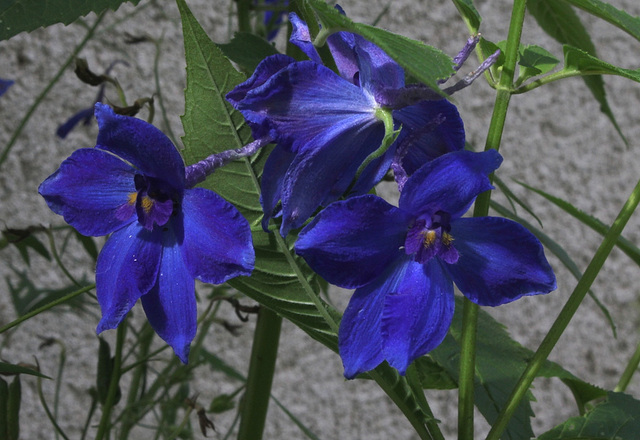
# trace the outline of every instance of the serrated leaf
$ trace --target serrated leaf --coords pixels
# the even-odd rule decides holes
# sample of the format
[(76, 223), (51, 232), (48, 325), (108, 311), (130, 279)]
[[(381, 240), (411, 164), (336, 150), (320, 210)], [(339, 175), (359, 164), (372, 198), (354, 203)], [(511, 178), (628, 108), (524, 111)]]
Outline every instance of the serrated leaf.
[(640, 432), (640, 402), (627, 394), (622, 393), (608, 392), (606, 400), (596, 406), (582, 417), (573, 417), (539, 437), (538, 440), (575, 440), (579, 439), (600, 440), (637, 440)]
[(633, 37), (640, 41), (640, 18), (629, 15), (628, 13), (600, 0), (564, 0), (564, 1), (608, 22), (626, 32)]
[(542, 47), (535, 45), (520, 46), (520, 57), (518, 63), (521, 66), (518, 81), (522, 82), (534, 76), (541, 75), (550, 72), (560, 61), (552, 54)]
[(437, 389), (441, 390), (454, 389), (458, 387), (457, 381), (448, 373), (446, 369), (427, 356), (423, 356), (414, 361), (414, 366), (416, 370), (422, 386), (425, 389)]
[(473, 4), (473, 0), (452, 0), (466, 24), (470, 32), (470, 33), (474, 34), (478, 33), (481, 21), (481, 17), (479, 13)]
[(237, 32), (228, 44), (216, 44), (228, 58), (239, 66), (243, 72), (248, 75), (252, 73), (260, 62), (268, 56), (279, 53), (272, 44), (260, 37), (254, 34), (243, 32)]
[(322, 0), (307, 0), (308, 4), (315, 10), (324, 29), (332, 29), (356, 33), (379, 46), (411, 76), (435, 90), (439, 90), (438, 80), (449, 78), (454, 72), (452, 58), (435, 48), (418, 41), (394, 34), (385, 30), (361, 23), (355, 23)]
[(91, 12), (100, 13), (108, 9), (115, 11), (122, 3), (129, 2), (137, 6), (139, 0), (93, 0), (89, 2), (85, 0), (0, 0), (0, 41), (8, 39), (22, 32), (30, 32), (36, 29), (59, 23), (67, 25)]
[[(511, 339), (505, 328), (482, 309), (479, 310), (476, 355), (475, 403), (477, 407), (490, 424), (494, 422), (500, 410), (505, 404), (519, 378), (533, 354), (533, 352)], [(460, 297), (456, 297), (456, 307), (450, 331), (441, 345), (431, 352), (430, 356), (449, 373), (454, 380), (458, 382), (459, 376), (460, 342), (462, 329), (462, 311), (463, 305)], [(533, 437), (530, 420), (533, 415), (529, 401), (534, 397), (529, 393), (529, 399), (525, 399), (520, 403), (501, 438), (516, 440)], [(582, 402), (601, 395), (599, 389), (582, 381), (555, 363), (547, 361), (538, 376), (557, 377), (563, 380), (571, 380), (574, 388), (583, 393), (579, 396)]]
[[(294, 255), (291, 242), (283, 249), (274, 235), (266, 233), (259, 226), (263, 214), (259, 200), (260, 191), (259, 180), (268, 152), (263, 151), (253, 157), (235, 161), (218, 170), (201, 185), (214, 191), (236, 206), (252, 226), (256, 263), (252, 276), (235, 278), (228, 283), (255, 300), (298, 325), (312, 337), (337, 351), (337, 337), (309, 297), (296, 271), (300, 272), (316, 294), (320, 290), (311, 271), (303, 260)], [(211, 41), (192, 14), (183, 0), (177, 0), (182, 18), (187, 66), (187, 88), (185, 92), (185, 114), (182, 118), (185, 135), (183, 139), (185, 146), (183, 153), (187, 164), (193, 163), (213, 153), (242, 147), (251, 140), (251, 131), (240, 114), (223, 97), (246, 77), (237, 72), (219, 48)]]
[[(528, 0), (527, 9), (546, 33), (561, 43), (573, 46), (596, 57), (596, 50), (590, 36), (575, 12), (569, 4), (556, 0)], [(600, 110), (608, 117), (623, 140), (627, 143), (608, 103), (604, 86), (604, 82), (601, 75), (585, 76), (582, 78), (600, 105)]]

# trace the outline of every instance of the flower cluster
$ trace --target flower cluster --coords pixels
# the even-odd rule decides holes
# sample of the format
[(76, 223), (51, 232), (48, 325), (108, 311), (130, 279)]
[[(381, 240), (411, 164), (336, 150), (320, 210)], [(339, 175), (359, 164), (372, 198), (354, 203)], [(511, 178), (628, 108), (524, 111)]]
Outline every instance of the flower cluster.
[[(227, 98), (244, 116), (251, 128), (255, 139), (269, 139), (277, 144), (266, 163), (261, 184), (261, 201), (264, 212), (263, 226), (266, 231), (270, 218), (282, 214), (281, 234), (285, 235), (292, 229), (301, 227), (320, 206), (326, 206), (346, 193), (352, 195), (365, 194), (386, 174), (394, 159), (397, 150), (404, 150), (403, 165), (412, 172), (424, 162), (447, 152), (460, 150), (464, 145), (464, 131), (462, 122), (454, 105), (431, 92), (438, 100), (408, 104), (401, 93), (405, 89), (404, 70), (376, 45), (355, 34), (342, 32), (331, 35), (327, 41), (336, 63), (339, 74), (324, 66), (310, 39), (308, 26), (293, 13), (289, 19), (293, 26), (291, 41), (303, 50), (311, 60), (298, 62), (284, 54), (266, 57), (251, 77), (228, 94)], [(401, 134), (384, 154), (369, 163), (361, 170), (362, 163), (380, 147), (385, 136), (385, 119), (392, 118), (395, 128), (402, 126)], [(402, 144), (410, 144), (411, 148), (402, 148)]]
[[(376, 45), (353, 33), (337, 32), (327, 39), (338, 73), (325, 66), (311, 41), (308, 26), (291, 13), (292, 40), (310, 59), (301, 62), (284, 55), (267, 56), (249, 79), (227, 94), (228, 101), (245, 116), (255, 140), (244, 147), (216, 154), (186, 169), (178, 151), (160, 131), (138, 119), (116, 115), (109, 107), (98, 102), (94, 110), (100, 128), (96, 147), (75, 151), (38, 189), (52, 209), (84, 235), (111, 235), (98, 258), (96, 273), (97, 296), (103, 313), (97, 332), (117, 327), (139, 298), (152, 326), (184, 363), (196, 329), (195, 279), (217, 284), (252, 271), (255, 259), (249, 225), (236, 208), (211, 191), (193, 187), (228, 161), (253, 154), (268, 143), (276, 144), (265, 164), (261, 181), (264, 230), (272, 218), (282, 216), (281, 235), (304, 226), (294, 247), (316, 273), (334, 285), (356, 289), (344, 314), (339, 331), (339, 347), (347, 379), (370, 370), (386, 361), (403, 375), (412, 361), (439, 345), (449, 329), (454, 310), (454, 283), (467, 298), (480, 305), (497, 306), (527, 295), (544, 294), (556, 289), (555, 277), (538, 240), (522, 226), (508, 219), (463, 217), (478, 195), (492, 188), (489, 177), (499, 166), (503, 158), (495, 151), (476, 153), (464, 150), (464, 126), (455, 106), (424, 86), (405, 84), (404, 70)], [(368, 192), (392, 168), (401, 195), (398, 208)], [(449, 94), (469, 84), (496, 59), (488, 59), (473, 75), (443, 91)], [(472, 38), (454, 60), (456, 71), (473, 50), (478, 38)], [(305, 225), (320, 207), (326, 207)]]

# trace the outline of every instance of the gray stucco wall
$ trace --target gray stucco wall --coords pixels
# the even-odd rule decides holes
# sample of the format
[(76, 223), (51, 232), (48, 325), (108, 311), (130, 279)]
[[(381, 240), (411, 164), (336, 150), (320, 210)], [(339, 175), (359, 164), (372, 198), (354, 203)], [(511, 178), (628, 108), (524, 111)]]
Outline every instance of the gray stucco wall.
[[(503, 180), (518, 179), (562, 197), (610, 224), (639, 177), (640, 85), (615, 77), (606, 77), (606, 86), (611, 106), (630, 145), (626, 147), (610, 122), (602, 115), (581, 79), (565, 80), (512, 99), (501, 151), (506, 159), (498, 172)], [(413, 439), (411, 427), (378, 388), (369, 382), (343, 380), (340, 359), (285, 321), (272, 393), (322, 439)], [(80, 108), (90, 105), (96, 91), (80, 84), (69, 68), (35, 113), (0, 171), (0, 216), (2, 227), (22, 227), (33, 224), (61, 224), (61, 219), (50, 212), (36, 191), (38, 185), (75, 149), (94, 145), (97, 125), (76, 129), (65, 141), (55, 137), (56, 126)], [(587, 299), (550, 357), (590, 383), (613, 389), (639, 339), (638, 268), (621, 252), (615, 249), (592, 289), (609, 309), (619, 329), (616, 340), (606, 320), (592, 300)], [(143, 2), (135, 16), (119, 21), (135, 10), (127, 5), (106, 17), (99, 32), (81, 53), (97, 71), (117, 59), (129, 61), (131, 68), (118, 67), (115, 71), (130, 100), (153, 94), (153, 66), (155, 50), (152, 44), (125, 45), (124, 34), (148, 34), (163, 41), (159, 72), (171, 127), (176, 134), (182, 133), (179, 117), (184, 111), (185, 68), (179, 14), (173, 2)], [(77, 437), (89, 402), (86, 390), (93, 385), (96, 357), (95, 316), (47, 313), (14, 331), (0, 344), (0, 358), (9, 362), (32, 362), (36, 355), (45, 374), (54, 375), (59, 351), (55, 348), (38, 349), (42, 337), (56, 337), (65, 342), (67, 361), (60, 412), (61, 425), (73, 439)], [(57, 26), (0, 42), (0, 77), (16, 79), (14, 87), (0, 100), (0, 145), (5, 145), (20, 119), (85, 33), (81, 25)], [(427, 42), (454, 56), (469, 36), (452, 3), (446, 0), (395, 0), (379, 26)], [(535, 350), (577, 282), (555, 258), (549, 257), (558, 277), (558, 290), (546, 296), (523, 299), (489, 311), (506, 325), (515, 339)], [(513, 183), (512, 190), (526, 198), (544, 223), (544, 231), (563, 245), (583, 270), (600, 242), (598, 235)], [(640, 68), (639, 43), (617, 29), (581, 13), (603, 60), (628, 68)], [(478, 148), (483, 146), (495, 94), (482, 80), (455, 96), (470, 142)], [(534, 430), (538, 434), (577, 413), (569, 392), (558, 380), (536, 380)], [(208, 341), (208, 346), (240, 371), (246, 371), (253, 327), (250, 323), (235, 338), (217, 326)], [(34, 380), (24, 379), (22, 423), (24, 439), (54, 438), (38, 400)], [(214, 41), (227, 40), (229, 1), (190, 0), (188, 4)], [(506, 38), (510, 1), (474, 1), (484, 19), (481, 31), (494, 42)], [(455, 435), (457, 394), (451, 391), (426, 393), (449, 439)], [(303, 436), (278, 407), (270, 407), (265, 437), (269, 439), (295, 439)], [(341, 2), (352, 19), (370, 23), (388, 2), (383, 0)], [(65, 276), (35, 255), (30, 270), (40, 286), (64, 286)], [(561, 57), (561, 46), (541, 32), (532, 18), (527, 17), (522, 43), (541, 45)], [(234, 389), (221, 375), (198, 378), (197, 387), (203, 404), (214, 395)], [(16, 280), (12, 267), (24, 269), (17, 252), (4, 249), (1, 254), (0, 277)], [(5, 282), (0, 283), (0, 326), (15, 318)], [(91, 263), (67, 258), (66, 262), (76, 276), (92, 273)], [(624, 234), (635, 243), (640, 242), (639, 218), (633, 217)], [(639, 16), (640, 6), (635, 0), (610, 0), (612, 4)], [(214, 419), (221, 433), (232, 423), (232, 413)], [(349, 292), (336, 290), (331, 295), (338, 306), (345, 307)], [(627, 391), (640, 398), (640, 379), (636, 379)], [(53, 394), (54, 384), (46, 381), (44, 388), (48, 400)], [(482, 418), (478, 416), (478, 433), (487, 432)], [(465, 73), (477, 65), (473, 56), (464, 68)], [(222, 314), (234, 321), (233, 312), (227, 306)], [(139, 307), (133, 309), (136, 320), (143, 317)], [(148, 431), (140, 431), (139, 438), (151, 438)]]

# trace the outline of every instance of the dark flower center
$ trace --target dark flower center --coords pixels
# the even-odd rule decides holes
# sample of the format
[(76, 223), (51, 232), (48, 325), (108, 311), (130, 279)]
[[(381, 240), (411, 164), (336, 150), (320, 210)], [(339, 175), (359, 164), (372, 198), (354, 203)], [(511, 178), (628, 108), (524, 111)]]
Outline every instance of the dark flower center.
[(122, 207), (122, 211), (128, 211), (130, 216), (134, 208), (140, 223), (148, 230), (152, 230), (155, 225), (162, 226), (166, 224), (174, 213), (177, 213), (179, 206), (178, 196), (174, 194), (176, 192), (162, 180), (146, 176), (137, 173), (134, 178), (136, 192), (129, 194), (127, 204)]
[(412, 255), (415, 261), (424, 264), (434, 257), (438, 257), (450, 264), (458, 262), (459, 254), (453, 245), (454, 239), (450, 232), (451, 228), (450, 223), (451, 215), (443, 211), (439, 211), (427, 219), (419, 218), (415, 222), (407, 234), (405, 241), (405, 251), (408, 255)]

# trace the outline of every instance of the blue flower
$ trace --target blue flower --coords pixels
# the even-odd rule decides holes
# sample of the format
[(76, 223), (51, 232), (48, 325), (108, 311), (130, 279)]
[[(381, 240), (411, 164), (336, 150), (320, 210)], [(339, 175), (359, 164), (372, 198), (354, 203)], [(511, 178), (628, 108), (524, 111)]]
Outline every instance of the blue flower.
[(408, 179), (396, 208), (374, 195), (365, 195), (334, 203), (325, 209), (301, 231), (295, 249), (315, 271), (330, 283), (346, 288), (356, 289), (343, 316), (339, 332), (339, 347), (347, 379), (372, 369), (385, 360), (403, 375), (413, 360), (439, 345), (448, 331), (454, 311), (453, 282), (467, 298), (480, 305), (498, 306), (526, 295), (548, 293), (556, 288), (555, 276), (545, 257), (541, 244), (531, 233), (519, 224), (504, 218), (488, 217), (474, 218), (462, 217), (479, 194), (492, 188), (487, 175), (497, 169), (503, 158), (492, 150), (482, 153), (463, 151), (446, 154), (424, 165)]
[(97, 103), (95, 109), (99, 130), (96, 147), (79, 149), (61, 164), (60, 168), (40, 185), (39, 191), (51, 209), (82, 234), (92, 236), (111, 235), (99, 255), (96, 270), (96, 289), (102, 315), (97, 332), (116, 328), (139, 298), (148, 319), (157, 334), (171, 346), (182, 362), (187, 363), (190, 344), (195, 335), (197, 314), (194, 277), (204, 282), (218, 284), (240, 275), (250, 275), (255, 259), (249, 225), (236, 208), (213, 192), (202, 188), (190, 188), (191, 182), (185, 180), (185, 167), (179, 152), (165, 135), (153, 126), (139, 119), (117, 115), (106, 105)]
[[(355, 34), (342, 32), (331, 35), (327, 41), (336, 63), (339, 74), (324, 66), (310, 39), (308, 27), (294, 13), (288, 17), (294, 28), (290, 39), (309, 56), (310, 60), (298, 62), (284, 55), (276, 55), (266, 58), (247, 81), (239, 85), (227, 95), (227, 99), (242, 113), (251, 128), (255, 139), (269, 138), (278, 144), (267, 159), (262, 180), (261, 201), (264, 213), (263, 228), (267, 229), (269, 221), (273, 216), (282, 215), (281, 235), (286, 235), (291, 229), (300, 227), (321, 206), (326, 206), (346, 193), (352, 195), (365, 194), (386, 174), (400, 145), (410, 143), (402, 162), (416, 170), (423, 162), (445, 152), (458, 150), (464, 147), (464, 128), (455, 106), (445, 100), (420, 102), (394, 110), (392, 103), (405, 87), (403, 69), (376, 45)], [(380, 157), (372, 161), (357, 175), (362, 163), (381, 146), (385, 133), (384, 118), (392, 112), (396, 128), (402, 127), (400, 138)]]
[(0, 78), (0, 96), (1, 96), (8, 90), (10, 86), (14, 84), (14, 81), (12, 80), (5, 80)]

